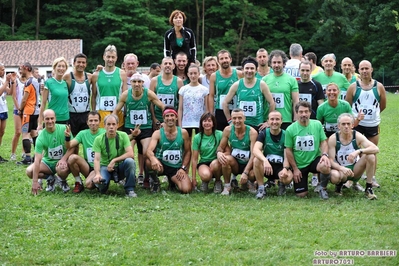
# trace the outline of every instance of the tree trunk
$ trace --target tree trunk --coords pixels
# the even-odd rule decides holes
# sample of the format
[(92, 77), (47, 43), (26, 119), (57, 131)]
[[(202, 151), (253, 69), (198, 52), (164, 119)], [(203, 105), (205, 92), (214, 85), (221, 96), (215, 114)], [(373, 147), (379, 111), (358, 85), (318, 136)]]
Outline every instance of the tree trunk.
[[(196, 33), (197, 49), (198, 47), (198, 42), (199, 44), (198, 40), (200, 35), (200, 20), (201, 22), (200, 10), (198, 0), (195, 0), (196, 8), (197, 21), (196, 26)], [(197, 50), (197, 56), (198, 54), (198, 48)]]
[(37, 0), (37, 10), (36, 25), (36, 33), (35, 37), (37, 41), (39, 39), (39, 35), (40, 21), (40, 0)]
[(236, 47), (236, 65), (239, 65), (241, 61), (240, 60), (240, 52), (242, 41), (243, 32), (245, 25), (245, 15), (243, 14), (241, 27), (240, 30), (238, 43)]
[(11, 27), (12, 31), (12, 36), (16, 35), (15, 34), (15, 20), (16, 16), (15, 7), (15, 0), (12, 0), (12, 23)]

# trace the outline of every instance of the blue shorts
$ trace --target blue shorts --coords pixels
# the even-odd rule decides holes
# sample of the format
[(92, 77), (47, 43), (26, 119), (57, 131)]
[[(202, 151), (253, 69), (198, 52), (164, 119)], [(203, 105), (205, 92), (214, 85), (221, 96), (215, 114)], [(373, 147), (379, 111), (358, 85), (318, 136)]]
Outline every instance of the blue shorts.
[(4, 113), (0, 113), (0, 120), (4, 120), (8, 119), (8, 112), (2, 112)]

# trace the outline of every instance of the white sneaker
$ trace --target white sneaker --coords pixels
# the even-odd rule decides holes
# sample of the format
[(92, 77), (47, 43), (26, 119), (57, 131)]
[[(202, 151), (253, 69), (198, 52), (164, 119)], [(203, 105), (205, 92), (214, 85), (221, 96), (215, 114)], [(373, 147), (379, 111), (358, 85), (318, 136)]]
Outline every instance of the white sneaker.
[(221, 195), (225, 195), (226, 196), (230, 195), (230, 187), (224, 187), (223, 192), (222, 190)]
[(10, 159), (10, 161), (16, 161), (17, 157), (16, 159), (16, 154), (11, 154)]

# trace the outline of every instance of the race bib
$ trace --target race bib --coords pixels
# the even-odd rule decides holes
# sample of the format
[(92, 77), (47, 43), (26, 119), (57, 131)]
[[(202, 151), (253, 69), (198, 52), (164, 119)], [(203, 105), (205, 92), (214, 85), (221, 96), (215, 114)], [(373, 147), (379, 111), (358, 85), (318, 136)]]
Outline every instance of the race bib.
[(254, 101), (241, 101), (239, 106), (243, 111), (246, 117), (255, 117), (257, 112), (256, 107), (256, 102)]
[(282, 164), (283, 162), (283, 157), (279, 156), (280, 155), (268, 154), (266, 157), (270, 163)]
[(341, 99), (344, 100), (345, 100), (347, 92), (348, 91), (341, 91)]
[(176, 164), (180, 163), (182, 158), (180, 150), (165, 150), (162, 155), (163, 161), (167, 162), (171, 164)]
[[(338, 150), (336, 158), (338, 163), (342, 166), (345, 166), (352, 165), (354, 162), (352, 163), (348, 161), (348, 155), (355, 151), (352, 147), (350, 148), (345, 148)], [(359, 157), (358, 156), (356, 160), (355, 158), (355, 163), (356, 162)]]
[(336, 123), (327, 123), (326, 121), (325, 126), (325, 130), (328, 132), (334, 132), (338, 131), (338, 124)]
[(314, 139), (313, 135), (309, 135), (311, 136), (298, 136), (297, 135), (295, 144), (296, 146), (296, 150), (303, 151), (314, 151), (315, 149)]
[(89, 105), (89, 100), (90, 98), (88, 93), (86, 92), (78, 92), (76, 93), (72, 93), (70, 97), (72, 107), (78, 112), (86, 112)]
[(62, 145), (60, 145), (58, 146), (53, 148), (49, 148), (48, 151), (48, 155), (50, 159), (59, 160), (63, 157), (63, 149)]
[(93, 163), (94, 161), (95, 156), (95, 152), (91, 149), (93, 148), (87, 148), (86, 151), (86, 155), (88, 163)]
[(300, 93), (299, 96), (299, 101), (305, 101), (310, 103), (311, 105), (312, 98), (311, 94), (304, 94)]
[[(232, 100), (229, 102), (228, 106), (229, 110), (233, 110), (235, 106), (236, 100), (236, 96), (234, 96)], [(220, 95), (219, 109), (223, 109), (223, 105), (224, 99), (225, 99), (227, 95)]]
[(113, 111), (117, 105), (116, 96), (104, 96), (100, 98), (100, 110), (105, 111)]
[(246, 151), (238, 149), (233, 149), (231, 155), (235, 158), (242, 161), (248, 162), (250, 158), (250, 151)]
[(364, 120), (374, 120), (376, 116), (376, 107), (373, 105), (360, 105), (360, 112), (361, 110), (364, 115)]
[(282, 93), (272, 93), (272, 96), (276, 105), (276, 108), (284, 108), (284, 94)]
[(175, 98), (173, 94), (158, 94), (157, 96), (158, 98), (163, 104), (173, 106), (175, 105)]
[(130, 110), (130, 123), (134, 125), (137, 124), (147, 124), (147, 111), (145, 110)]

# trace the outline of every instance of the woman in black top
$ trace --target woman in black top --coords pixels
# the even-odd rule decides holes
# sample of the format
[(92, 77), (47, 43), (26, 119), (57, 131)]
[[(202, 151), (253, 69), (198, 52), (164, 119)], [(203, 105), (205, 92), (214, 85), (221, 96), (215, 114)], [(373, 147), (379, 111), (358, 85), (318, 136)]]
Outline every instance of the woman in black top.
[(182, 51), (187, 55), (189, 64), (195, 63), (196, 57), (196, 45), (194, 32), (190, 28), (183, 27), (183, 23), (186, 21), (186, 17), (185, 13), (179, 10), (174, 10), (171, 14), (169, 18), (169, 23), (174, 27), (165, 32), (164, 43), (164, 57), (172, 57), (174, 60), (178, 52)]

